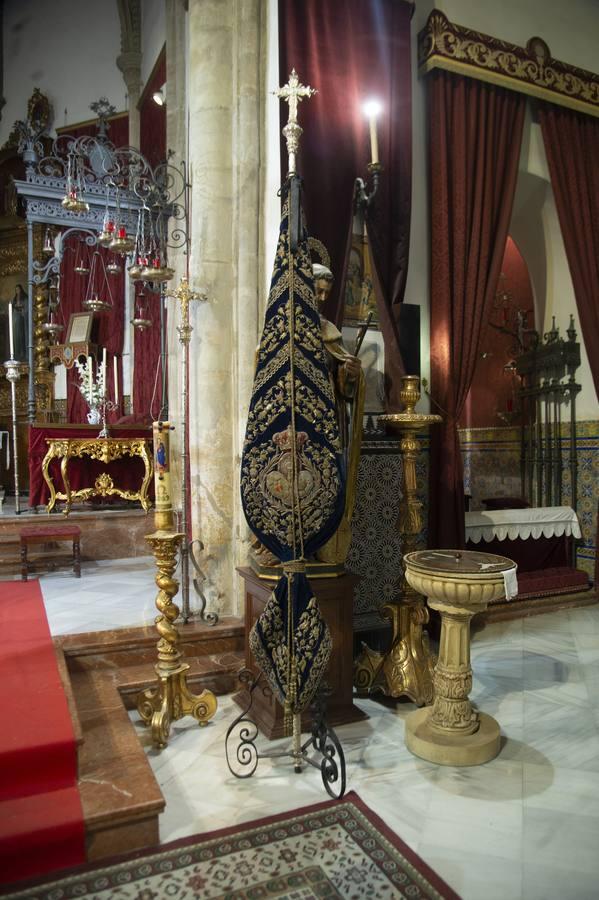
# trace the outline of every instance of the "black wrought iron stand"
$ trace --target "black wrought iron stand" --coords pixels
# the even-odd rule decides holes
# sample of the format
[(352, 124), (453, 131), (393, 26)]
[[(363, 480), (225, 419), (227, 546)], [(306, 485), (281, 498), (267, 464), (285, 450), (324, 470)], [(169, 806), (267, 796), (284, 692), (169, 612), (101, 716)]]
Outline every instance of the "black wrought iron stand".
[(249, 703), (227, 730), (225, 744), (227, 764), (232, 774), (239, 778), (249, 778), (254, 774), (260, 759), (291, 758), (296, 773), (302, 773), (305, 764), (320, 770), (323, 783), (328, 794), (334, 798), (342, 798), (346, 788), (346, 765), (342, 747), (334, 731), (325, 721), (326, 696), (331, 692), (325, 685), (321, 685), (312, 704), (313, 722), (310, 737), (302, 744), (301, 714), (294, 715), (292, 743), (291, 749), (287, 748), (260, 752), (257, 747), (258, 727), (249, 715), (253, 702), (254, 690), (261, 689), (265, 694), (271, 692), (261, 673), (257, 676), (249, 669), (241, 669), (238, 680), (248, 689)]

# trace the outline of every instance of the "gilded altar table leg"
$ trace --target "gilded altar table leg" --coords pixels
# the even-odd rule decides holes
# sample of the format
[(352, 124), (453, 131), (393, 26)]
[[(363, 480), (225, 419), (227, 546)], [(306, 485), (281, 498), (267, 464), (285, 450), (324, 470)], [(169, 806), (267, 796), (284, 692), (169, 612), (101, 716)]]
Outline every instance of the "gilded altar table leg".
[(61, 475), (65, 490), (66, 504), (63, 513), (67, 517), (71, 508), (71, 490), (68, 478), (68, 464), (69, 456), (67, 451), (61, 460)]
[(190, 666), (183, 662), (179, 644), (179, 635), (174, 623), (179, 614), (179, 609), (172, 601), (180, 586), (173, 576), (177, 562), (177, 549), (184, 535), (158, 531), (145, 537), (154, 554), (158, 571), (155, 581), (159, 589), (155, 605), (160, 613), (155, 622), (160, 638), (157, 644), (158, 660), (155, 670), (158, 677), (158, 686), (139, 693), (137, 700), (137, 709), (144, 724), (151, 725), (152, 742), (160, 750), (167, 745), (172, 721), (191, 715), (202, 727), (216, 714), (217, 700), (213, 693), (205, 688), (199, 695), (192, 694), (187, 685), (186, 674)]
[(47, 506), (47, 512), (50, 513), (54, 507), (56, 502), (56, 491), (52, 480), (49, 473), (49, 465), (55, 455), (51, 447), (49, 448), (42, 462), (42, 474), (50, 492), (50, 497)]
[(144, 464), (144, 475), (140, 492), (140, 502), (145, 512), (148, 512), (152, 505), (147, 495), (149, 486), (153, 473), (153, 464), (151, 455), (148, 452), (148, 447), (145, 441), (144, 441), (141, 447), (140, 454)]

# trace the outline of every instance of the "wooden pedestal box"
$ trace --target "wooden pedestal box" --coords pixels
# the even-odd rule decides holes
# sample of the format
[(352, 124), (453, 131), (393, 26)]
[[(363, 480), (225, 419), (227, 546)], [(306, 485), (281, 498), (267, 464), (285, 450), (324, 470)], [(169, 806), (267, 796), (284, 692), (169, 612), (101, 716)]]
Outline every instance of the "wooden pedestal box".
[[(367, 714), (353, 704), (353, 590), (357, 577), (348, 573), (339, 577), (325, 578), (310, 578), (310, 583), (319, 604), (321, 612), (331, 632), (333, 648), (329, 665), (325, 678), (332, 692), (327, 701), (326, 716), (328, 724), (334, 726), (368, 718)], [(249, 634), (252, 626), (262, 612), (276, 582), (261, 579), (250, 567), (237, 569), (243, 579), (245, 588), (245, 665), (257, 674), (258, 670), (249, 647)], [(249, 714), (264, 735), (270, 739), (283, 738), (283, 708), (270, 692), (265, 696), (259, 686), (254, 692), (252, 708)], [(310, 731), (311, 715), (309, 708), (302, 716), (302, 731)], [(248, 694), (244, 689), (233, 697), (244, 708), (248, 701)]]

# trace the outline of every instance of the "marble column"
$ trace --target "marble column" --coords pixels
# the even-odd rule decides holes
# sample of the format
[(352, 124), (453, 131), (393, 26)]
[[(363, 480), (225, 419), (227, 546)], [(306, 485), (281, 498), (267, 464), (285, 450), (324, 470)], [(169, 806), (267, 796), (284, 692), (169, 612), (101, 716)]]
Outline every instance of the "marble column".
[(189, 6), (189, 155), (192, 186), (192, 234), (190, 272), (192, 287), (206, 291), (210, 302), (193, 306), (192, 319), (194, 330), (190, 352), (190, 440), (192, 523), (194, 534), (204, 542), (203, 567), (207, 580), (204, 586), (209, 606), (225, 613), (240, 613), (242, 598), (235, 567), (247, 561), (248, 533), (239, 500), (239, 463), (253, 376), (255, 350), (258, 342), (259, 276), (262, 251), (261, 230), (261, 140), (264, 116), (264, 12), (260, 0), (197, 0)]

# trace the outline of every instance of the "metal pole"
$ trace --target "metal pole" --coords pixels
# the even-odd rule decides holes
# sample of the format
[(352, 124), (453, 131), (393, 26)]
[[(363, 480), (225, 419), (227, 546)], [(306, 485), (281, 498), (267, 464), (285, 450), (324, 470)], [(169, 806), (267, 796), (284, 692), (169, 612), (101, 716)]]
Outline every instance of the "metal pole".
[(28, 418), (29, 424), (35, 423), (36, 408), (35, 385), (34, 358), (33, 313), (33, 291), (34, 287), (33, 276), (33, 223), (27, 220), (28, 267), (28, 300), (27, 304), (28, 318), (28, 364), (29, 368), (28, 379)]
[(166, 329), (166, 299), (163, 292), (164, 287), (161, 283), (160, 290), (160, 347), (161, 369), (161, 392), (160, 421), (168, 421), (167, 371), (167, 349), (166, 344), (167, 340)]
[(182, 614), (184, 623), (188, 623), (190, 616), (189, 583), (189, 549), (187, 487), (188, 457), (188, 423), (187, 410), (189, 341), (192, 327), (183, 321), (183, 327), (187, 326), (189, 330), (186, 335), (180, 328), (180, 342), (182, 346), (181, 412), (182, 432), (182, 448), (181, 453), (182, 469), (181, 484), (182, 506), (182, 531), (184, 535), (180, 549), (181, 557), (181, 580)]

